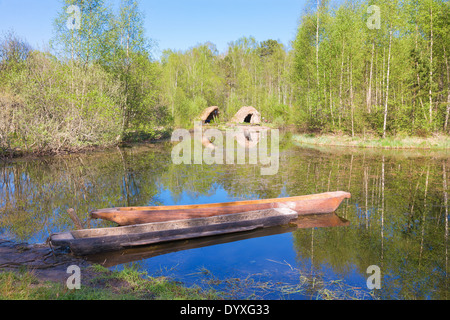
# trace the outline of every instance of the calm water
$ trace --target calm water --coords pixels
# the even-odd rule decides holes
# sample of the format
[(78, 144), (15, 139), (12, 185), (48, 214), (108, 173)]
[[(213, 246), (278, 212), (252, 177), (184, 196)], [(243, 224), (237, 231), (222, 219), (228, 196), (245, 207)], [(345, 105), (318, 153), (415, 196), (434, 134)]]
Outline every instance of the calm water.
[[(0, 164), (0, 238), (37, 243), (45, 242), (50, 233), (70, 230), (74, 227), (65, 210), (73, 207), (80, 217), (92, 226), (107, 226), (104, 222), (88, 221), (88, 212), (93, 209), (109, 207), (206, 203), (300, 195), (340, 190), (352, 192), (352, 199), (344, 201), (335, 214), (349, 225), (324, 228), (319, 222), (315, 228), (283, 227), (229, 236), (186, 241), (130, 250), (116, 254), (93, 257), (93, 261), (117, 270), (131, 265), (151, 275), (165, 276), (187, 284), (224, 291), (229, 298), (272, 299), (324, 299), (328, 298), (391, 299), (448, 299), (450, 291), (448, 277), (448, 232), (450, 169), (449, 152), (352, 150), (327, 148), (309, 148), (292, 143), (288, 136), (284, 136), (281, 145), (279, 173), (272, 176), (261, 176), (258, 165), (173, 165), (171, 159), (172, 145), (168, 142), (91, 154), (18, 161)], [(366, 284), (367, 268), (373, 264), (381, 269), (381, 290), (369, 290)]]

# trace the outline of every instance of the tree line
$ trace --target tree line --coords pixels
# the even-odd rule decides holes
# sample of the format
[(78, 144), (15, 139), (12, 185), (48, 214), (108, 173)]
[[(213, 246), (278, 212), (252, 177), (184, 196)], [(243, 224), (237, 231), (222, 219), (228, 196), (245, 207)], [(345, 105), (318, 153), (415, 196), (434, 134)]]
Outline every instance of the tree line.
[[(448, 1), (424, 0), (387, 0), (352, 2), (347, 2), (333, 9), (326, 0), (317, 0), (315, 9), (303, 15), (294, 45), (295, 56), (294, 75), (300, 90), (296, 90), (297, 104), (305, 106), (301, 110), (300, 122), (321, 130), (342, 130), (352, 135), (368, 132), (373, 132), (384, 137), (388, 134), (426, 135), (438, 132), (449, 132), (450, 97), (449, 62), (450, 7)], [(371, 26), (374, 13), (379, 21)]]
[(241, 106), (251, 105), (259, 109), (264, 120), (278, 126), (293, 125), (304, 131), (339, 132), (351, 135), (426, 135), (449, 132), (450, 101), (449, 34), (449, 3), (443, 0), (372, 0), (348, 1), (336, 4), (326, 0), (311, 0), (301, 15), (296, 36), (289, 47), (271, 39), (259, 42), (253, 37), (244, 37), (229, 43), (225, 52), (219, 52), (213, 43), (207, 42), (184, 51), (164, 50), (159, 60), (152, 58), (151, 52), (154, 45), (145, 35), (144, 25), (145, 17), (136, 0), (121, 0), (117, 11), (108, 0), (65, 0), (54, 22), (54, 36), (47, 50), (35, 50), (23, 39), (12, 31), (5, 33), (0, 42), (0, 150), (20, 149), (46, 151), (74, 150), (97, 145), (106, 146), (137, 138), (152, 138), (174, 127), (189, 126), (205, 107), (216, 105), (221, 109), (219, 121), (229, 120)]

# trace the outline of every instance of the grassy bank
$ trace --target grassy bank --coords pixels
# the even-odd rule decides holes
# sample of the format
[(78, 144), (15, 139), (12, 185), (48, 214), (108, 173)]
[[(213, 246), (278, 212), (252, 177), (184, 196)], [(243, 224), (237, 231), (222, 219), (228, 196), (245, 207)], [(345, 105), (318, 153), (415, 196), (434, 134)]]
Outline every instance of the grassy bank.
[[(0, 272), (0, 300), (141, 300), (248, 300), (264, 300), (266, 295), (272, 295), (282, 300), (297, 295), (319, 300), (336, 300), (349, 299), (353, 300), (378, 299), (373, 292), (367, 292), (362, 288), (349, 285), (340, 280), (324, 280), (323, 278), (305, 274), (294, 267), (290, 272), (298, 276), (298, 282), (292, 283), (275, 282), (269, 279), (261, 280), (262, 273), (249, 275), (245, 278), (230, 278), (220, 279), (205, 269), (200, 271), (205, 277), (198, 282), (210, 289), (205, 290), (197, 286), (189, 287), (165, 277), (150, 277), (144, 272), (139, 272), (131, 268), (127, 268), (119, 272), (113, 272), (98, 265), (90, 266), (87, 272), (96, 274), (87, 281), (82, 279), (80, 290), (69, 290), (64, 282), (42, 281), (31, 272), (27, 271), (12, 271)], [(86, 271), (82, 271), (84, 276)]]
[(450, 136), (444, 135), (438, 135), (426, 138), (418, 137), (410, 137), (402, 136), (382, 138), (371, 136), (356, 136), (354, 137), (343, 135), (317, 134), (294, 134), (293, 139), (300, 144), (338, 146), (347, 147), (370, 148), (397, 149), (450, 149)]
[[(270, 272), (260, 272), (240, 277), (229, 277), (221, 278), (204, 267), (191, 274), (196, 276), (195, 285), (189, 286), (166, 276), (150, 276), (147, 272), (138, 270), (135, 265), (125, 265), (123, 271), (112, 271), (98, 264), (91, 264), (82, 259), (65, 254), (57, 249), (51, 250), (46, 246), (29, 246), (25, 244), (16, 244), (0, 240), (0, 300), (164, 300), (253, 300), (299, 298), (326, 300), (331, 299), (377, 299), (376, 295), (360, 287), (355, 287), (341, 280), (326, 279), (321, 275), (314, 274), (284, 262), (269, 260), (286, 268), (286, 275), (292, 281), (282, 282), (274, 280)], [(69, 279), (67, 268), (72, 265), (80, 266), (81, 289), (69, 290), (65, 282)]]
[(126, 268), (122, 271), (118, 272), (114, 272), (97, 265), (89, 268), (89, 273), (95, 275), (82, 283), (80, 290), (69, 290), (65, 283), (44, 281), (39, 280), (32, 272), (26, 271), (12, 271), (0, 272), (0, 300), (179, 300), (209, 300), (218, 298), (218, 295), (213, 291), (205, 291), (197, 287), (188, 288), (179, 283), (164, 277), (150, 277), (145, 273), (139, 272), (131, 268)]

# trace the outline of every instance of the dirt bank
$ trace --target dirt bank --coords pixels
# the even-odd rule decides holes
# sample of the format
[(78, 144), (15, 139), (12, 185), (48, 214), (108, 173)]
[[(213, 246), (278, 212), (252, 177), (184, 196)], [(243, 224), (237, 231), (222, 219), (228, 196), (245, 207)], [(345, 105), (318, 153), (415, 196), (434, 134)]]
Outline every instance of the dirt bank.
[[(32, 272), (38, 279), (44, 281), (65, 282), (71, 274), (67, 274), (67, 268), (72, 265), (76, 265), (85, 270), (90, 264), (84, 260), (73, 256), (65, 251), (60, 249), (52, 249), (49, 245), (43, 244), (33, 245), (22, 243), (17, 243), (0, 239), (0, 271), (24, 270)], [(88, 272), (83, 272), (83, 279), (87, 280), (95, 275)]]

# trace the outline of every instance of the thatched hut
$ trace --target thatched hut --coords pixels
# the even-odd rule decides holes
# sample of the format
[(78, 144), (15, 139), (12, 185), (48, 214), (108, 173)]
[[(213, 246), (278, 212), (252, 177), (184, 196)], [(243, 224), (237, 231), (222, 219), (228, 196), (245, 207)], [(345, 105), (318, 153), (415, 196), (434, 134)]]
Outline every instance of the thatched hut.
[(245, 106), (247, 107), (242, 107), (235, 115), (231, 120), (231, 122), (236, 123), (241, 123), (260, 124), (261, 122), (261, 115), (255, 108), (250, 106)]
[(205, 109), (200, 116), (200, 120), (204, 123), (211, 123), (214, 119), (218, 117), (219, 113), (219, 108), (216, 106), (212, 106), (210, 107)]

